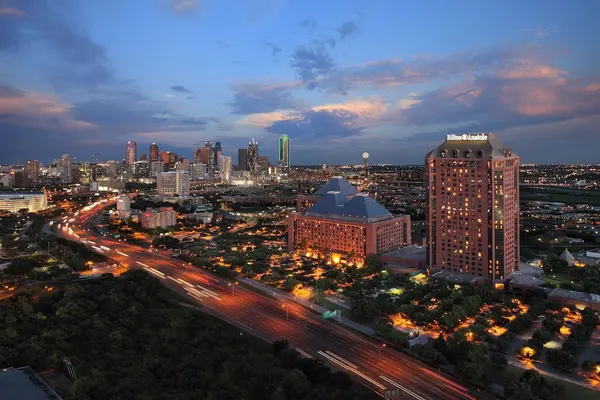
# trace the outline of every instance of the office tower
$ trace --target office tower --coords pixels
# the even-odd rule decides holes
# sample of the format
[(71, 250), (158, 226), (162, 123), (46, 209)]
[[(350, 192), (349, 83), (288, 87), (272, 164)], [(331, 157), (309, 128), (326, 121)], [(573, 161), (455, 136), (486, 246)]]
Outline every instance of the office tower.
[(198, 163), (190, 165), (189, 172), (190, 170), (190, 176), (191, 180), (197, 180), (206, 178), (206, 173), (207, 171), (206, 164), (201, 163)]
[(206, 141), (205, 144), (205, 149), (206, 147), (208, 153), (207, 166), (208, 173), (213, 174), (214, 170), (215, 161), (214, 158), (214, 151), (213, 146), (211, 141)]
[(159, 161), (160, 157), (160, 153), (158, 145), (154, 142), (150, 145), (149, 150), (149, 158), (150, 162), (154, 162)]
[(131, 210), (130, 206), (131, 202), (131, 200), (127, 194), (120, 194), (117, 199), (116, 210), (120, 212), (126, 212)]
[(290, 164), (289, 139), (288, 135), (283, 134), (279, 136), (278, 157), (278, 164), (282, 169), (284, 173), (288, 173), (290, 168)]
[(142, 153), (140, 156), (140, 159), (138, 160), (143, 161), (148, 161), (148, 157), (146, 153)]
[(353, 255), (364, 260), (367, 256), (381, 254), (411, 243), (411, 224), (409, 215), (393, 215), (375, 200), (367, 195), (358, 192), (355, 187), (341, 177), (335, 176), (313, 194), (316, 200), (306, 211), (290, 213), (288, 217), (288, 245), (290, 252), (300, 247), (302, 251), (329, 257), (337, 264), (343, 258)]
[(217, 171), (219, 170), (218, 165), (218, 158), (221, 154), (222, 156), (222, 149), (221, 144), (218, 140), (215, 144), (213, 151), (214, 155), (214, 170)]
[(231, 179), (231, 158), (230, 156), (226, 156), (220, 155), (218, 159), (218, 168), (221, 179), (225, 182), (229, 182)]
[(248, 170), (248, 150), (245, 148), (241, 149), (238, 149), (238, 162), (237, 169), (240, 171), (244, 171)]
[(39, 183), (39, 162), (36, 160), (29, 160), (26, 162), (25, 169), (25, 174), (27, 178), (27, 181), (32, 185)]
[(431, 272), (444, 271), (462, 273), (486, 278), (499, 287), (519, 265), (519, 156), (501, 145), (493, 134), (449, 134), (444, 143), (426, 155), (426, 166), (428, 177), (427, 200), (427, 265)]
[(170, 154), (170, 152), (168, 151), (161, 151), (160, 154), (160, 159), (165, 165), (169, 164)]
[(133, 171), (135, 178), (148, 178), (150, 175), (151, 167), (150, 163), (146, 160), (139, 160), (141, 161), (136, 161), (133, 166)]
[(189, 194), (190, 186), (190, 174), (186, 171), (170, 171), (157, 174), (157, 193), (161, 195), (185, 195)]
[(169, 159), (168, 163), (170, 166), (174, 166), (177, 162), (179, 158), (177, 154), (178, 153), (172, 152), (168, 152), (169, 154)]
[[(203, 148), (198, 148), (198, 154), (197, 152), (198, 158), (198, 162), (196, 163), (201, 163), (207, 165), (208, 165), (209, 159), (209, 149), (205, 147), (201, 147)], [(208, 166), (207, 169), (208, 171)]]
[(252, 173), (257, 172), (258, 168), (258, 159), (259, 153), (258, 144), (253, 138), (251, 142), (249, 143), (247, 151), (247, 156), (248, 168)]
[(71, 168), (72, 160), (70, 154), (63, 154), (58, 162), (58, 173), (63, 183), (67, 183), (71, 181)]
[(188, 171), (190, 166), (189, 160), (185, 158), (183, 158), (179, 160), (178, 161), (175, 167), (177, 167), (175, 169), (179, 171)]
[(196, 164), (201, 162), (200, 160), (201, 148), (197, 147), (193, 149), (192, 154), (192, 164)]
[(137, 146), (135, 141), (128, 141), (126, 145), (125, 167), (126, 169), (130, 169), (134, 166), (133, 165), (137, 160)]
[(150, 168), (150, 173), (152, 177), (158, 176), (157, 175), (157, 174), (165, 171), (165, 164), (161, 161), (155, 161), (151, 163)]

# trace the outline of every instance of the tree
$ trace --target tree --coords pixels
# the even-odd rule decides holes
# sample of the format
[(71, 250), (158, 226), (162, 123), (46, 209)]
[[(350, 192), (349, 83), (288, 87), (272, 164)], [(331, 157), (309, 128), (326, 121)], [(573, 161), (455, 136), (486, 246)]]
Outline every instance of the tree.
[(577, 361), (575, 357), (570, 353), (562, 349), (553, 350), (548, 350), (546, 358), (549, 364), (556, 368), (567, 370), (571, 370), (577, 367)]
[(356, 300), (352, 302), (352, 306), (351, 311), (353, 315), (359, 318), (366, 319), (370, 319), (374, 318), (377, 314), (377, 310), (374, 298), (368, 297), (361, 297)]
[(568, 263), (560, 258), (555, 254), (551, 254), (543, 261), (543, 265), (544, 273), (548, 275), (552, 274), (565, 272), (568, 268)]
[(31, 259), (27, 258), (17, 258), (12, 261), (4, 271), (5, 274), (10, 275), (24, 275), (31, 272), (40, 265), (35, 261)]

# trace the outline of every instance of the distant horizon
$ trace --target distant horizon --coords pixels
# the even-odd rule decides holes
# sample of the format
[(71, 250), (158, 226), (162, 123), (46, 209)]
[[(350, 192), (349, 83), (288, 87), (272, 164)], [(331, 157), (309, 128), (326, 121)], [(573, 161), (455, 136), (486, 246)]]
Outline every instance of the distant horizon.
[(141, 149), (153, 143), (191, 159), (191, 150), (208, 140), (221, 142), (226, 153), (236, 159), (237, 148), (244, 148), (253, 137), (260, 145), (260, 152), (275, 161), (279, 134), (289, 135), (292, 164), (346, 164), (360, 162), (362, 152), (369, 152), (373, 161), (389, 164), (417, 164), (451, 132), (495, 132), (504, 146), (514, 149), (526, 163), (598, 163), (600, 143), (600, 49), (595, 38), (600, 37), (600, 2), (543, 1), (511, 2), (434, 1), (348, 0), (343, 4), (310, 0), (265, 0), (260, 2), (181, 0), (165, 0), (148, 2), (82, 1), (71, 2), (6, 0), (0, 3), (0, 131), (7, 139), (0, 148), (0, 163), (18, 163), (28, 159), (51, 160), (66, 152), (80, 159), (123, 159), (127, 140), (136, 141)]

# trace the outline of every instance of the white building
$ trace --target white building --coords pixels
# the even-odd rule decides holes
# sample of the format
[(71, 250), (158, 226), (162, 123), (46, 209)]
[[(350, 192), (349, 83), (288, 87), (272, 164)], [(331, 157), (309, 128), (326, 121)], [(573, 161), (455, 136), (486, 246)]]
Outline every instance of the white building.
[(191, 177), (191, 180), (195, 180), (204, 179), (206, 178), (207, 171), (207, 167), (206, 164), (200, 163), (196, 163), (190, 165), (189, 169)]
[(229, 182), (231, 179), (231, 173), (232, 169), (231, 162), (231, 158), (232, 157), (228, 156), (219, 155), (218, 160), (218, 168), (221, 178), (223, 182)]
[(157, 193), (160, 195), (185, 195), (189, 194), (190, 188), (190, 176), (188, 172), (184, 171), (170, 171), (168, 172), (163, 172), (157, 175)]
[(45, 193), (21, 192), (15, 192), (13, 193), (0, 194), (0, 210), (16, 213), (20, 210), (26, 209), (30, 212), (36, 212), (48, 208), (47, 203), (47, 197)]
[(8, 173), (0, 173), (0, 187), (8, 188), (13, 187), (14, 183), (14, 173), (10, 172)]
[(160, 209), (156, 209), (148, 208), (145, 212), (140, 215), (140, 221), (143, 228), (150, 229), (161, 228), (165, 228), (176, 225), (177, 221), (175, 212), (172, 207), (161, 207)]
[(131, 201), (130, 197), (126, 194), (121, 194), (118, 198), (117, 200), (116, 209), (118, 212), (120, 217), (123, 218), (129, 218), (131, 215), (131, 206), (130, 208)]
[(586, 251), (586, 254), (585, 254), (587, 257), (600, 259), (600, 248), (596, 249)]
[(164, 172), (164, 163), (161, 161), (153, 161), (151, 164), (150, 168), (151, 172), (151, 176), (156, 176), (160, 173)]

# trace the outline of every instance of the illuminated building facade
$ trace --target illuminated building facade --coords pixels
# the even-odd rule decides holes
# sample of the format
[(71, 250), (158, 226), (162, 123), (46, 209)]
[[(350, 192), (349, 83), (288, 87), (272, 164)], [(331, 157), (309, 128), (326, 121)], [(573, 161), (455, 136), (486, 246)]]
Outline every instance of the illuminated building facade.
[(135, 141), (128, 141), (126, 145), (125, 166), (128, 170), (129, 169), (133, 168), (134, 163), (137, 161), (137, 145)]
[(212, 175), (214, 172), (215, 167), (214, 152), (213, 145), (211, 141), (206, 141), (205, 144), (205, 148), (207, 152), (207, 158), (206, 163), (208, 172)]
[(160, 153), (158, 145), (154, 142), (150, 145), (149, 150), (149, 158), (150, 162), (156, 162), (160, 160)]
[(176, 225), (177, 221), (176, 217), (176, 213), (172, 207), (162, 207), (159, 209), (154, 209), (148, 208), (145, 212), (141, 214), (140, 218), (140, 222), (143, 228), (147, 229), (164, 228)]
[(427, 199), (427, 265), (430, 272), (447, 271), (483, 277), (495, 284), (502, 284), (507, 276), (519, 268), (519, 157), (509, 149), (501, 145), (493, 134), (466, 134), (462, 135), (447, 135), (447, 140), (426, 156), (426, 167), (428, 176)]
[(278, 164), (282, 169), (284, 173), (288, 173), (290, 166), (290, 146), (289, 139), (288, 135), (283, 134), (279, 136), (278, 157)]
[(258, 159), (259, 155), (258, 144), (253, 138), (251, 142), (249, 144), (247, 150), (247, 156), (248, 170), (254, 173), (258, 171)]
[(47, 197), (45, 193), (21, 192), (13, 192), (15, 193), (0, 194), (0, 210), (15, 213), (25, 209), (29, 212), (35, 212), (43, 210), (47, 208)]
[[(294, 212), (289, 215), (288, 244), (290, 251), (306, 248), (307, 252), (315, 253), (325, 256), (329, 255), (334, 260), (352, 255), (363, 260), (367, 255), (380, 254), (411, 243), (411, 224), (409, 215), (395, 216), (366, 194), (358, 193), (354, 187), (340, 177), (335, 177), (314, 194), (318, 201), (304, 212)], [(342, 190), (328, 190), (336, 187)]]
[(157, 193), (161, 195), (185, 195), (189, 194), (190, 188), (190, 174), (186, 171), (168, 171), (168, 172), (157, 173)]
[(27, 178), (28, 183), (32, 185), (39, 183), (39, 174), (40, 170), (39, 161), (35, 160), (28, 160), (25, 165), (25, 171), (24, 171)]

